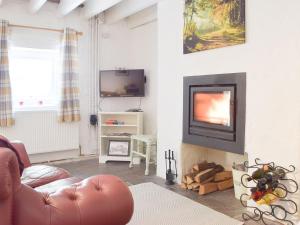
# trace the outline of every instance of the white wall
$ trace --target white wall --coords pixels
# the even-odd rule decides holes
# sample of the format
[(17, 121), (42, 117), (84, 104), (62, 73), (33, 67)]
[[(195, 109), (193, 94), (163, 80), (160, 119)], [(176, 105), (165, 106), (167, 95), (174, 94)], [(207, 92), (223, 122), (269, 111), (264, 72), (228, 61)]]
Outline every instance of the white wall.
[(164, 177), (165, 171), (165, 163), (163, 159), (163, 151), (170, 148), (176, 151), (180, 158), (180, 153), (182, 138), (182, 92), (183, 88), (182, 81), (184, 76), (240, 72), (247, 72), (247, 102), (246, 125), (246, 150), (251, 162), (256, 156), (265, 161), (273, 161), (284, 166), (295, 164), (299, 169), (300, 165), (300, 95), (299, 91), (300, 75), (300, 29), (296, 29), (300, 24), (300, 16), (299, 12), (300, 2), (296, 0), (290, 0), (287, 5), (286, 0), (255, 0), (247, 1), (247, 44), (211, 50), (187, 55), (183, 55), (183, 18), (184, 0), (164, 0), (158, 4), (158, 43), (159, 47), (158, 60), (158, 175)]
[[(83, 153), (87, 154), (95, 152), (95, 148), (91, 147), (94, 140), (90, 138), (93, 131), (89, 126), (90, 94), (89, 89), (90, 85), (89, 68), (89, 63), (88, 58), (89, 54), (88, 43), (89, 39), (88, 34), (88, 21), (82, 18), (78, 10), (74, 11), (65, 17), (59, 17), (57, 14), (57, 4), (48, 3), (36, 14), (29, 13), (28, 6), (28, 1), (18, 0), (12, 0), (8, 1), (4, 1), (3, 5), (0, 8), (0, 18), (8, 20), (12, 24), (28, 25), (46, 27), (58, 29), (62, 29), (66, 27), (71, 27), (85, 34), (79, 38), (79, 59), (80, 63), (79, 67), (80, 81), (80, 87), (81, 91), (80, 95), (82, 120), (79, 125), (80, 127), (78, 136), (74, 138), (80, 138), (80, 143)], [(41, 31), (25, 30), (23, 32), (19, 31), (20, 34), (30, 34), (33, 36), (39, 37)], [(24, 132), (30, 133), (30, 129), (34, 129), (39, 126), (35, 126), (36, 123), (42, 123), (36, 120), (32, 122), (32, 127), (28, 127), (24, 128)], [(27, 40), (23, 44), (27, 44), (30, 48), (36, 39), (30, 39), (24, 36), (24, 40)], [(9, 134), (15, 138), (19, 138), (10, 131)], [(12, 32), (16, 32), (17, 28), (13, 28)], [(40, 36), (41, 42), (45, 35)], [(23, 119), (18, 115), (19, 120)], [(53, 35), (50, 31), (49, 35)]]
[[(146, 97), (142, 99), (142, 108), (145, 112), (145, 133), (156, 133), (156, 115), (157, 49), (157, 23), (153, 21), (156, 17), (156, 8), (152, 7), (128, 19), (113, 25), (104, 25), (101, 27), (102, 31), (102, 37), (100, 55), (101, 65), (101, 69), (113, 69), (117, 67), (136, 68), (144, 68), (148, 81), (146, 85)], [(90, 90), (93, 84), (89, 67), (89, 25), (87, 20), (80, 14), (80, 10), (76, 10), (64, 17), (57, 16), (57, 4), (50, 3), (46, 3), (40, 11), (36, 14), (31, 14), (28, 9), (28, 2), (21, 0), (4, 1), (0, 9), (0, 18), (8, 20), (11, 24), (16, 24), (38, 26), (59, 29), (66, 27), (71, 27), (85, 34), (79, 39), (79, 59), (80, 87), (81, 113), (82, 119), (79, 125), (79, 140), (83, 154), (89, 154), (96, 153), (97, 143), (96, 130), (89, 125), (89, 115), (93, 110), (92, 93)], [(30, 47), (34, 45), (44, 46), (44, 41), (51, 44), (51, 38), (55, 37), (59, 38), (59, 34), (24, 29), (20, 30), (15, 28), (12, 30), (14, 36), (19, 35), (18, 40), (23, 39), (22, 45)], [(107, 98), (102, 101), (102, 109), (106, 111), (122, 111), (131, 108), (136, 108), (139, 104), (139, 98), (135, 98), (109, 99)], [(0, 131), (9, 137), (20, 139), (11, 127), (8, 133), (4, 130)], [(33, 120), (31, 129), (36, 129), (35, 124), (41, 123), (42, 121)], [(18, 113), (18, 120), (22, 120), (22, 113)], [(142, 26), (135, 27), (150, 21), (152, 22)], [(26, 132), (31, 133), (28, 127)]]
[[(145, 69), (145, 74), (147, 78), (146, 89), (146, 96), (141, 99), (141, 107), (144, 112), (144, 129), (145, 133), (152, 134), (156, 134), (156, 123), (157, 87), (157, 23), (154, 19), (156, 16), (156, 8), (151, 8), (147, 10), (131, 17), (127, 20), (123, 20), (117, 23), (109, 25), (103, 24), (101, 28), (102, 37), (100, 51), (100, 64), (101, 70), (106, 70), (119, 68), (136, 69)], [(100, 106), (103, 111), (124, 111), (131, 108), (135, 108), (139, 107), (140, 98), (102, 98)], [(143, 21), (147, 16), (147, 22)]]

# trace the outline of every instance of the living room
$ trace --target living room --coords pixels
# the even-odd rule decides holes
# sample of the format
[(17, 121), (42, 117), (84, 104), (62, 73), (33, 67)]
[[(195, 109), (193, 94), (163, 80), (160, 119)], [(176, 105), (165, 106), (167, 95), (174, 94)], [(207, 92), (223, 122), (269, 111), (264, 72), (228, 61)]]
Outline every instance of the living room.
[(0, 111), (0, 147), (0, 209), (1, 225), (83, 224), (88, 225), (192, 224), (211, 225), (297, 224), (300, 220), (297, 207), (300, 203), (298, 188), (300, 159), (298, 151), (300, 144), (300, 104), (297, 89), (299, 81), (300, 33), (297, 29), (300, 20), (298, 10), (300, 3), (296, 0), (250, 0), (72, 0), (1, 0), (0, 5), (0, 60)]

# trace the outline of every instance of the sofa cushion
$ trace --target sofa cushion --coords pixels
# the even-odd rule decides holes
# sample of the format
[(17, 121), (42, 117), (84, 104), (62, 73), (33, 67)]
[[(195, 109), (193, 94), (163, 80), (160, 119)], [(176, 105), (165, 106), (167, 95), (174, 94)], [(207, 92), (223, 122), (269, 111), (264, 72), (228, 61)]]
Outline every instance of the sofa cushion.
[(81, 178), (73, 177), (69, 177), (69, 178), (58, 180), (45, 185), (40, 186), (34, 189), (36, 190), (36, 191), (45, 193), (49, 194), (53, 194), (54, 193), (58, 190), (62, 188), (67, 186), (71, 186), (71, 185), (79, 182), (83, 180)]
[(63, 169), (56, 167), (45, 165), (35, 165), (24, 169), (23, 173), (21, 177), (21, 182), (33, 188), (35, 188), (52, 182), (58, 180), (70, 177), (70, 173), (67, 171)]

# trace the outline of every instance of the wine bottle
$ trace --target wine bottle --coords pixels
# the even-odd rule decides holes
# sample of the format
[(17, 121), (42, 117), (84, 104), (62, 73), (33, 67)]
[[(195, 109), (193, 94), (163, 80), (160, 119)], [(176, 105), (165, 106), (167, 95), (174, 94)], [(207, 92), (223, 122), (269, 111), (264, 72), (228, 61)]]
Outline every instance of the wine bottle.
[(251, 177), (253, 181), (254, 180), (257, 180), (263, 178), (265, 174), (265, 171), (262, 169), (257, 169), (257, 170), (253, 172)]

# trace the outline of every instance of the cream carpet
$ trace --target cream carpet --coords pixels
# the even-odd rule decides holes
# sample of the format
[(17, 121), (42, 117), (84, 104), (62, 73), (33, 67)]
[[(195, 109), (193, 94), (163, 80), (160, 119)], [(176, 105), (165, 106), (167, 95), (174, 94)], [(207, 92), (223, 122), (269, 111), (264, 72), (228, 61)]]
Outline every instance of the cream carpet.
[(130, 189), (132, 192), (135, 204), (134, 214), (132, 220), (128, 225), (242, 225), (243, 222), (238, 221), (200, 204), (187, 198), (161, 187), (152, 183), (144, 183), (137, 185), (131, 186)]

